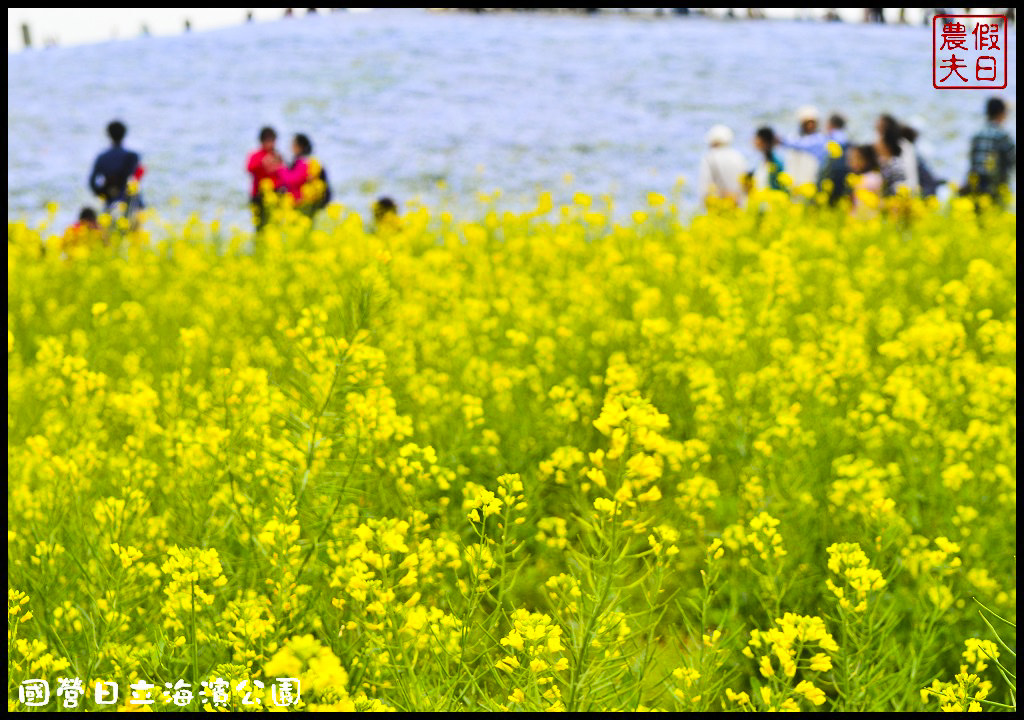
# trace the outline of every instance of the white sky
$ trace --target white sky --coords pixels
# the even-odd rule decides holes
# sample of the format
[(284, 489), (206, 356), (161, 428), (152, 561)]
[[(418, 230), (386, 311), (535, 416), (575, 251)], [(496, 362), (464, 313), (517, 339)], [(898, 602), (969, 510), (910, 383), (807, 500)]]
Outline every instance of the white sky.
[[(144, 24), (153, 35), (177, 34), (183, 31), (185, 19), (190, 19), (193, 31), (201, 31), (243, 23), (247, 10), (242, 8), (8, 8), (9, 53), (23, 49), (21, 24), (28, 22), (34, 47), (41, 47), (50, 39), (62, 46), (138, 36)], [(794, 18), (799, 10), (804, 16), (821, 17), (825, 9), (770, 8), (765, 11), (769, 17)], [(255, 21), (275, 20), (282, 17), (285, 8), (253, 8)], [(859, 21), (863, 19), (863, 8), (840, 8), (840, 15), (847, 21)], [(919, 23), (922, 17), (920, 9), (908, 8), (908, 22)], [(886, 19), (890, 22), (897, 20), (898, 9), (886, 8)], [(736, 8), (737, 16), (745, 15), (746, 8)], [(296, 14), (305, 14), (306, 8), (295, 8)], [(327, 8), (319, 8), (320, 12), (327, 12)], [(364, 10), (350, 7), (349, 11)], [(724, 12), (718, 8), (717, 14)]]
[[(284, 8), (16, 8), (8, 8), (9, 52), (23, 49), (21, 24), (26, 22), (30, 25), (33, 47), (40, 47), (49, 39), (55, 39), (61, 46), (133, 37), (140, 34), (144, 23), (153, 35), (177, 34), (183, 31), (185, 19), (190, 19), (193, 31), (206, 30), (244, 23), (248, 9), (252, 11), (256, 21), (276, 20), (283, 16)], [(306, 14), (306, 8), (295, 8), (295, 14)], [(327, 12), (328, 8), (320, 8), (319, 12)]]

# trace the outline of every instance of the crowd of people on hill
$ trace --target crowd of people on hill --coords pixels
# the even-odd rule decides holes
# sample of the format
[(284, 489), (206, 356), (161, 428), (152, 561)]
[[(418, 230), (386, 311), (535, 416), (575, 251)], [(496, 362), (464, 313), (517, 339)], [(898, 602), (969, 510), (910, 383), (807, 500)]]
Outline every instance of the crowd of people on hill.
[[(876, 138), (871, 143), (854, 143), (847, 134), (845, 117), (837, 113), (831, 114), (822, 128), (820, 111), (812, 106), (804, 106), (797, 111), (798, 133), (792, 136), (779, 135), (772, 127), (757, 128), (752, 141), (758, 157), (752, 169), (743, 154), (735, 148), (733, 132), (723, 124), (712, 127), (705, 137), (709, 148), (701, 160), (698, 175), (698, 194), (706, 206), (723, 203), (741, 205), (754, 189), (769, 189), (788, 192), (810, 185), (833, 205), (848, 197), (855, 209), (875, 198), (902, 195), (933, 197), (947, 180), (937, 177), (917, 148), (918, 130), (888, 114), (880, 115), (875, 124)], [(1015, 143), (1003, 126), (1008, 115), (1005, 101), (990, 97), (985, 106), (986, 123), (972, 138), (969, 150), (969, 172), (960, 192), (966, 195), (986, 195), (997, 199), (1006, 187), (1015, 165)]]
[[(708, 148), (698, 168), (698, 195), (706, 207), (718, 204), (742, 205), (756, 188), (787, 192), (810, 185), (833, 205), (848, 197), (854, 209), (875, 203), (873, 199), (900, 194), (925, 197), (934, 196), (946, 180), (937, 177), (917, 148), (918, 130), (886, 113), (877, 119), (874, 143), (853, 143), (847, 133), (845, 117), (833, 112), (822, 126), (820, 112), (808, 105), (797, 110), (798, 133), (792, 136), (781, 135), (768, 125), (757, 129), (752, 140), (758, 158), (752, 168), (742, 153), (734, 147), (734, 132), (724, 125), (714, 125), (706, 135)], [(258, 132), (259, 148), (250, 154), (246, 168), (252, 179), (249, 198), (257, 231), (267, 224), (271, 204), (289, 204), (310, 217), (329, 203), (332, 195), (325, 168), (313, 155), (312, 141), (301, 132), (292, 137), (292, 161), (286, 162), (276, 147), (277, 132), (267, 125)], [(965, 194), (999, 199), (1015, 167), (1016, 151), (1014, 141), (1004, 127), (1007, 105), (1000, 98), (990, 98), (985, 105), (986, 125), (970, 139), (968, 176), (960, 191)], [(138, 184), (145, 173), (139, 153), (123, 147), (128, 128), (116, 119), (106, 127), (112, 146), (97, 157), (87, 184), (102, 202), (105, 213), (118, 214), (131, 225), (144, 205)], [(78, 221), (64, 234), (64, 249), (86, 243), (100, 228), (97, 212), (88, 206), (81, 211)], [(393, 225), (398, 211), (393, 199), (380, 197), (372, 210), (378, 225)]]

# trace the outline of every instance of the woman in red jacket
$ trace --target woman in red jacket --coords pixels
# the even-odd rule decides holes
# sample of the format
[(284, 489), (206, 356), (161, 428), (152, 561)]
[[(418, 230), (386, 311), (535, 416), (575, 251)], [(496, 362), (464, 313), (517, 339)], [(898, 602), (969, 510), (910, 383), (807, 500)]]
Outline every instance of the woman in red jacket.
[(263, 197), (264, 192), (273, 192), (280, 184), (279, 172), (284, 169), (282, 158), (275, 148), (277, 134), (270, 126), (261, 128), (259, 135), (261, 147), (250, 155), (248, 160), (247, 169), (253, 178), (250, 202), (253, 208), (255, 225), (257, 229), (261, 229), (267, 222), (268, 216)]

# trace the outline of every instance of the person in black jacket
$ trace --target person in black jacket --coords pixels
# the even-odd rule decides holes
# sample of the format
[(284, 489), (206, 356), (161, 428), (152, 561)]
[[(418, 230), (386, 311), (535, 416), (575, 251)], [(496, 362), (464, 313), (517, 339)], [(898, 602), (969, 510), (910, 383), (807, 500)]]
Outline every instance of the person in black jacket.
[(128, 128), (121, 122), (116, 120), (108, 124), (107, 133), (112, 142), (112, 146), (97, 157), (89, 180), (89, 186), (93, 193), (102, 198), (108, 211), (115, 204), (122, 202), (127, 204), (126, 214), (130, 214), (135, 209), (142, 207), (141, 199), (136, 195), (129, 197), (128, 182), (141, 176), (140, 157), (138, 153), (125, 149), (122, 144)]
[(987, 195), (999, 199), (1002, 190), (1007, 188), (1012, 173), (1015, 168), (1016, 152), (1015, 143), (1003, 126), (1007, 116), (1007, 105), (1002, 99), (994, 97), (988, 100), (985, 107), (986, 125), (972, 137), (970, 142), (968, 179), (961, 192), (970, 195)]

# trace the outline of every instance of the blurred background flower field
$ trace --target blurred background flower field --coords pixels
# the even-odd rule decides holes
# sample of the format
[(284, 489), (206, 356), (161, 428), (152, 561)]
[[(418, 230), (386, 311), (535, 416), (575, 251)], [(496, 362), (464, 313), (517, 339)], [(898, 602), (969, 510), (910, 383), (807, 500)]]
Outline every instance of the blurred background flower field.
[[(939, 176), (962, 184), (967, 172), (967, 140), (977, 127), (986, 93), (936, 92), (930, 82), (931, 26), (896, 24), (894, 8), (887, 24), (736, 20), (610, 12), (589, 16), (536, 13), (431, 13), (411, 9), (334, 13), (243, 23), (244, 10), (235, 10), (236, 26), (195, 32), (163, 36), (140, 36), (129, 12), (113, 13), (121, 40), (12, 53), (8, 57), (8, 217), (39, 222), (46, 201), (61, 201), (60, 222), (74, 222), (78, 208), (92, 200), (85, 182), (94, 157), (107, 143), (102, 127), (115, 117), (128, 124), (127, 146), (141, 153), (148, 172), (142, 186), (147, 203), (178, 224), (194, 212), (247, 226), (245, 159), (262, 124), (277, 128), (284, 143), (295, 132), (307, 133), (330, 174), (336, 198), (351, 207), (366, 208), (381, 194), (451, 209), (471, 218), (475, 193), (501, 188), (509, 208), (525, 211), (541, 190), (552, 191), (559, 203), (572, 199), (560, 182), (567, 171), (574, 175), (576, 190), (613, 195), (621, 208), (641, 207), (648, 191), (667, 193), (681, 174), (694, 181), (708, 128), (723, 121), (736, 131), (738, 149), (753, 157), (752, 135), (760, 124), (795, 134), (794, 109), (809, 103), (846, 116), (851, 137), (867, 142), (879, 113), (891, 112), (920, 131), (917, 147)], [(1016, 95), (1016, 26), (1008, 34), (1008, 99)], [(681, 199), (684, 214), (701, 201), (691, 193)], [(94, 11), (80, 25), (102, 22)]]

